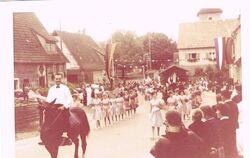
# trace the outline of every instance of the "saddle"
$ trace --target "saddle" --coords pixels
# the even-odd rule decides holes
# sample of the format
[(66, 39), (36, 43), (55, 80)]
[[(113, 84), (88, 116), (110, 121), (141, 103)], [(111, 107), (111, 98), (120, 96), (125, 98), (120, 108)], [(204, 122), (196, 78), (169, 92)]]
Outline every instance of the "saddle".
[(77, 116), (75, 116), (77, 115), (71, 112), (70, 113), (69, 120), (69, 124), (70, 128), (76, 128), (76, 127), (81, 125), (80, 121), (79, 121)]

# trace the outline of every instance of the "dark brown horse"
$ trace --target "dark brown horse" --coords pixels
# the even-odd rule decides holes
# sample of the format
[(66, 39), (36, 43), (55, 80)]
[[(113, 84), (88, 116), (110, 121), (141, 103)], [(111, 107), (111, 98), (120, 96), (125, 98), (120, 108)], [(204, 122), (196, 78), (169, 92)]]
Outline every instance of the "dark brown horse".
[[(51, 158), (57, 158), (58, 152), (59, 147), (62, 141), (62, 135), (65, 122), (63, 121), (62, 114), (63, 111), (58, 110), (54, 104), (55, 100), (54, 101), (50, 103), (46, 102), (41, 102), (39, 99), (40, 106), (45, 109), (44, 110), (44, 122), (41, 129), (40, 137), (51, 156)], [(70, 138), (75, 145), (75, 147), (74, 158), (78, 158), (78, 153), (79, 141), (78, 137), (80, 136), (82, 143), (82, 157), (84, 158), (85, 153), (87, 144), (86, 142), (86, 138), (90, 131), (90, 128), (86, 114), (83, 109), (76, 107), (72, 107), (74, 108), (70, 108), (70, 119), (74, 119), (73, 123), (73, 125), (71, 120), (70, 122), (70, 127), (71, 127), (67, 132), (68, 137)]]

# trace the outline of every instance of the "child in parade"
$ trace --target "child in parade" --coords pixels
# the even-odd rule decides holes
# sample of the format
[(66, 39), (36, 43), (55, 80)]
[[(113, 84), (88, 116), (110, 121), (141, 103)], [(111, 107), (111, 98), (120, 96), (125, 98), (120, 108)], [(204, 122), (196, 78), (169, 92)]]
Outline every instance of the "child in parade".
[(107, 93), (103, 93), (103, 98), (101, 102), (102, 103), (102, 107), (104, 116), (104, 122), (106, 127), (107, 125), (107, 119), (109, 123), (109, 125), (111, 125), (110, 114), (110, 101), (108, 97), (108, 94)]
[(97, 94), (93, 91), (92, 94), (92, 99), (91, 103), (93, 111), (93, 120), (96, 120), (96, 127), (97, 129), (101, 127), (100, 120), (101, 120), (103, 116), (102, 115), (102, 110), (101, 101)]

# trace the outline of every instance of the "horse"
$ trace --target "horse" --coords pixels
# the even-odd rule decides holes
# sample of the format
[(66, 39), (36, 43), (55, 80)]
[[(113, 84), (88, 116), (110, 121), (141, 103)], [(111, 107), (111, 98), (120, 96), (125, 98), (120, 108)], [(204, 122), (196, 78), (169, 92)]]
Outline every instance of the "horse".
[[(42, 102), (40, 99), (37, 99), (40, 105), (41, 106), (39, 107), (44, 109), (44, 122), (41, 129), (40, 133), (40, 137), (45, 146), (45, 147), (50, 154), (51, 158), (57, 158), (58, 154), (59, 147), (62, 141), (62, 136), (64, 127), (63, 127), (65, 123), (63, 119), (62, 114), (63, 111), (58, 110), (58, 106), (54, 105), (55, 101), (55, 100), (49, 103), (45, 101)], [(86, 139), (90, 131), (90, 128), (88, 120), (86, 114), (84, 110), (78, 107), (73, 107), (69, 109), (70, 115), (70, 119), (74, 119), (74, 121), (69, 121), (70, 123), (70, 127), (67, 132), (68, 137), (71, 139), (75, 146), (74, 157), (75, 158), (79, 158), (78, 155), (79, 140), (78, 137), (80, 136), (82, 144), (82, 157), (84, 158), (85, 157), (86, 147), (87, 146)]]

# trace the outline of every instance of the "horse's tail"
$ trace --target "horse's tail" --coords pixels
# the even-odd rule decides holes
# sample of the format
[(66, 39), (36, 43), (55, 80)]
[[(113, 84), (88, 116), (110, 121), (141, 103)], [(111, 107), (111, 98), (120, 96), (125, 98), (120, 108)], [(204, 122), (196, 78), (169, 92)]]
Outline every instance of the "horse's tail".
[(82, 126), (80, 130), (80, 132), (84, 132), (81, 134), (84, 134), (86, 136), (88, 135), (90, 131), (90, 127), (87, 116), (84, 110), (78, 107), (74, 107), (70, 109), (70, 111), (75, 113), (79, 118), (81, 122)]

